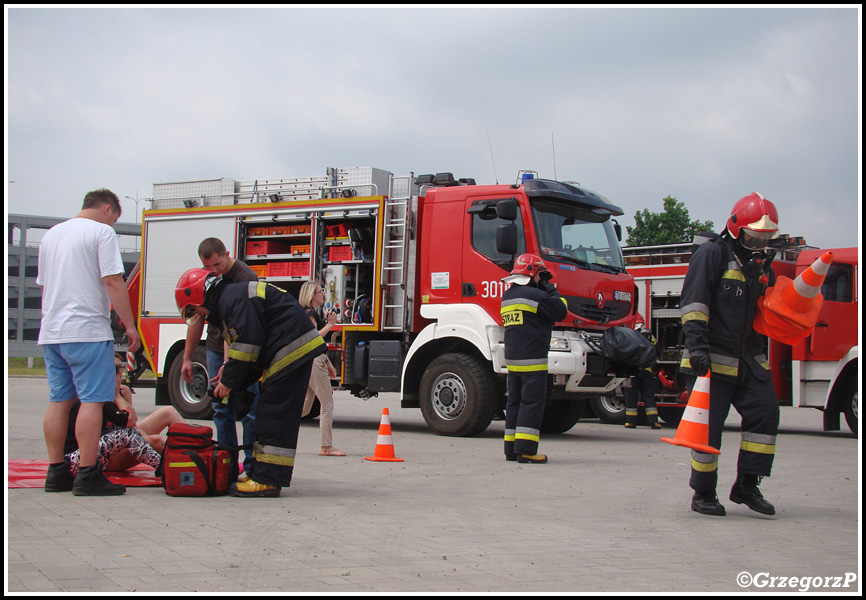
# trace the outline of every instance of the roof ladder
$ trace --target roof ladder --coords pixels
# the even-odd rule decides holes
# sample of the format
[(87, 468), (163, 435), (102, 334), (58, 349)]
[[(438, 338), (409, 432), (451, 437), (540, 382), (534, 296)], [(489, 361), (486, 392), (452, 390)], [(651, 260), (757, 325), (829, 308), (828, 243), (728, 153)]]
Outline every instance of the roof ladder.
[(414, 186), (414, 172), (406, 176), (391, 176), (389, 194), (385, 201), (383, 252), (381, 279), (381, 284), (384, 294), (382, 330), (405, 331), (408, 326), (409, 310), (409, 291), (407, 287), (407, 273), (410, 205), (412, 190)]

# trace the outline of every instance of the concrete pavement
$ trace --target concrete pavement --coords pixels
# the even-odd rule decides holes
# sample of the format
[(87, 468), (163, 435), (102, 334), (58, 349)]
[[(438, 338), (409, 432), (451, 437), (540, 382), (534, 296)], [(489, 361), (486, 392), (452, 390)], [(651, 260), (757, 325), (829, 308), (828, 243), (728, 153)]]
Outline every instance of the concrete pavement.
[[(365, 402), (340, 391), (336, 396), (334, 444), (349, 457), (318, 457), (319, 435), (316, 421), (302, 425), (293, 483), (279, 499), (169, 498), (161, 488), (131, 488), (121, 497), (88, 498), (24, 488), (7, 490), (7, 592), (167, 592), (356, 593), (387, 592), (521, 593), (658, 592), (794, 592), (806, 585), (809, 591), (854, 593), (860, 591), (859, 443), (849, 432), (822, 433), (820, 412), (784, 407), (774, 475), (762, 483), (762, 492), (778, 508), (776, 517), (764, 517), (726, 499), (733, 479), (740, 436), (735, 412), (725, 432), (720, 466), (720, 497), (729, 514), (723, 518), (698, 515), (689, 510), (688, 450), (659, 442), (659, 437), (674, 435), (674, 428), (629, 430), (595, 421), (581, 422), (566, 434), (542, 437), (541, 450), (552, 457), (548, 465), (521, 465), (503, 460), (501, 421), (476, 438), (446, 438), (431, 434), (418, 410), (400, 409), (398, 395), (388, 394)], [(45, 379), (7, 379), (7, 457), (46, 458), (40, 423), (49, 396)], [(404, 463), (372, 463), (362, 458), (373, 454), (383, 406), (390, 409), (395, 451)], [(153, 410), (153, 390), (140, 389), (134, 398), (141, 416)]]

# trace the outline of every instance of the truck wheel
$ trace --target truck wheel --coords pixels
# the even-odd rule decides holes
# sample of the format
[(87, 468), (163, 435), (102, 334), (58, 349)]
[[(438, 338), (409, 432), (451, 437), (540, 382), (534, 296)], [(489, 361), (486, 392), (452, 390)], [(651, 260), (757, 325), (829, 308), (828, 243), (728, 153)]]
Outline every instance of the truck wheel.
[(192, 357), (193, 369), (193, 378), (192, 383), (187, 383), (181, 376), (181, 369), (183, 362), (183, 353), (178, 354), (173, 362), (169, 373), (168, 382), (169, 397), (172, 404), (185, 419), (205, 420), (212, 419), (212, 409), (210, 399), (206, 394), (208, 387), (208, 379), (206, 355), (205, 347), (198, 347), (194, 352)]
[(544, 414), (541, 426), (541, 432), (547, 434), (557, 434), (564, 433), (571, 429), (578, 421), (584, 409), (585, 400), (581, 399), (576, 400), (558, 400), (546, 405), (544, 410)]
[(488, 363), (473, 355), (460, 353), (449, 353), (435, 359), (426, 369), (420, 383), (420, 407), (426, 423), (439, 435), (470, 437), (479, 434), (487, 428), (493, 418), (497, 388), (494, 376)]
[(596, 415), (603, 423), (616, 424), (625, 424), (625, 406), (623, 398), (620, 396), (612, 393), (610, 394), (601, 394), (596, 396), (591, 399), (591, 405), (593, 410)]
[(846, 421), (850, 429), (855, 436), (859, 436), (858, 384), (856, 380), (852, 377), (846, 388), (841, 400), (842, 406)]

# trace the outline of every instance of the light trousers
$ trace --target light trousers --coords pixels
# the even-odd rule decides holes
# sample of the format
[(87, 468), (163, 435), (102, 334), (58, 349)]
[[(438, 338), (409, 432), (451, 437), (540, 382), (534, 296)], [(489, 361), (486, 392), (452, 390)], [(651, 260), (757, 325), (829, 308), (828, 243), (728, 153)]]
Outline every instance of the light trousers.
[(319, 424), (321, 436), (321, 447), (327, 448), (332, 446), (332, 430), (334, 403), (333, 392), (328, 372), (328, 359), (326, 355), (320, 355), (314, 359), (313, 366), (303, 408), (303, 416), (309, 414), (315, 398), (319, 398), (320, 408)]

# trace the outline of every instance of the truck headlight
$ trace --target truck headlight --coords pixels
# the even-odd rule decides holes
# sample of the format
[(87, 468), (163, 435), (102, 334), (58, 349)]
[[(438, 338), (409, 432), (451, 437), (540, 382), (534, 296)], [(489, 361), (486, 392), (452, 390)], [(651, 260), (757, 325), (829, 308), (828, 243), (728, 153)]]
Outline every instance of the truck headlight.
[(550, 344), (550, 351), (570, 351), (570, 343), (568, 338), (564, 337), (552, 337)]

